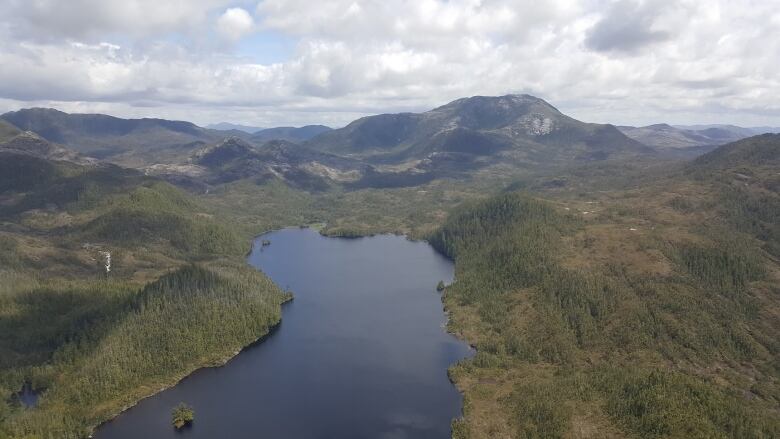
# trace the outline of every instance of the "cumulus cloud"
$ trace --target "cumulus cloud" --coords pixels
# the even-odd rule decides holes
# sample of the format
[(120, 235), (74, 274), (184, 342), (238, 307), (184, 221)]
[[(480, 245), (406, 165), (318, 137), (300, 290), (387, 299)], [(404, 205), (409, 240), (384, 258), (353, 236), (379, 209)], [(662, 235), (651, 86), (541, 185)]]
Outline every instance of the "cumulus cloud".
[[(120, 1), (74, 0), (66, 3), (82, 8), (79, 14), (52, 0), (8, 0), (0, 9), (0, 111), (33, 105), (53, 105), (67, 110), (100, 111), (121, 115), (170, 116), (202, 122), (225, 120), (259, 125), (316, 123), (343, 124), (358, 116), (380, 112), (423, 110), (463, 96), (529, 92), (549, 100), (563, 111), (587, 121), (641, 124), (655, 122), (721, 122), (780, 125), (780, 79), (776, 54), (780, 52), (780, 15), (772, 0), (745, 0), (738, 5), (730, 0), (547, 0), (327, 0), (313, 5), (307, 0), (222, 1), (218, 0), (130, 0)], [(290, 40), (289, 51), (276, 62), (259, 62), (252, 55), (253, 45), (265, 37)], [(211, 44), (224, 39), (234, 44)]]
[(210, 11), (230, 2), (226, 0), (122, 0), (118, 1), (98, 0), (5, 0), (0, 8), (5, 25), (13, 29), (17, 38), (41, 39), (54, 37), (75, 38), (84, 38), (98, 36), (103, 33), (125, 33), (135, 37), (179, 31), (187, 31), (196, 27), (205, 22)]
[(254, 25), (254, 21), (251, 15), (243, 8), (229, 8), (221, 15), (217, 21), (217, 28), (222, 35), (231, 41), (237, 41), (252, 31)]
[(621, 0), (613, 4), (605, 16), (603, 16), (589, 32), (586, 41), (586, 45), (593, 50), (602, 51), (618, 51), (633, 52), (653, 43), (666, 40), (671, 37), (671, 32), (663, 29), (658, 29), (658, 18), (665, 10), (674, 6), (657, 1)]

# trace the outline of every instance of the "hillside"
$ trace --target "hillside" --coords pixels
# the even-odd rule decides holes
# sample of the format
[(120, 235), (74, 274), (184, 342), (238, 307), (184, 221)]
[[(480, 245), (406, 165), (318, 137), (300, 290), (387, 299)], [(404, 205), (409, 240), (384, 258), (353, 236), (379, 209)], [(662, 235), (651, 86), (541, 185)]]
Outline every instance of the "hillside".
[(718, 146), (767, 132), (759, 128), (746, 128), (730, 125), (709, 125), (671, 126), (667, 124), (657, 124), (641, 127), (619, 126), (620, 131), (629, 137), (654, 148), (662, 153), (680, 155), (686, 157), (694, 157), (712, 150)]
[[(4, 397), (0, 403), (0, 437), (55, 437), (65, 439), (80, 439), (88, 437), (94, 427), (140, 399), (179, 380), (199, 367), (221, 364), (242, 348), (266, 334), (280, 319), (280, 304), (289, 298), (264, 275), (249, 267), (188, 265), (173, 271), (144, 286), (119, 280), (87, 281), (29, 281), (16, 292), (0, 294), (3, 313), (0, 323), (0, 390)], [(24, 409), (12, 396), (24, 382), (42, 394), (40, 403), (34, 410)]]
[(358, 179), (366, 166), (359, 162), (341, 157), (315, 151), (304, 146), (281, 140), (270, 141), (258, 146), (236, 137), (229, 137), (217, 143), (206, 146), (194, 152), (185, 164), (168, 166), (158, 164), (147, 169), (147, 173), (161, 176), (175, 181), (183, 175), (210, 185), (217, 185), (245, 179), (251, 180), (260, 185), (272, 180), (279, 180), (293, 188), (315, 191), (327, 190), (332, 184), (350, 182)]
[[(780, 434), (777, 412), (780, 406), (780, 346), (774, 336), (780, 329), (778, 290), (780, 271), (776, 253), (780, 194), (777, 187), (779, 137), (760, 136), (724, 146), (679, 171), (659, 175), (656, 182), (634, 189), (557, 194), (548, 201), (512, 193), (460, 208), (430, 238), (432, 244), (456, 260), (456, 282), (445, 290), (445, 304), (451, 315), (450, 328), (476, 344), (478, 357), (453, 369), (452, 377), (465, 394), (465, 421), (454, 425), (456, 437), (640, 437), (733, 438), (774, 437)], [(722, 170), (726, 162), (731, 169), (755, 169), (756, 164), (772, 172), (755, 173), (748, 183)]]
[(717, 130), (721, 132), (728, 132), (735, 136), (739, 136), (741, 138), (745, 138), (757, 135), (765, 134), (780, 133), (780, 127), (761, 126), (757, 127), (744, 127), (727, 124), (700, 124), (696, 125), (676, 125), (677, 128), (696, 131), (713, 130)]
[(258, 143), (263, 143), (272, 140), (283, 140), (293, 142), (301, 142), (309, 140), (321, 134), (332, 130), (331, 128), (321, 125), (308, 125), (301, 127), (279, 127), (263, 129), (257, 131), (253, 133), (249, 140)]
[(26, 131), (17, 134), (0, 142), (0, 151), (11, 152), (19, 154), (26, 154), (50, 160), (67, 161), (84, 164), (94, 162), (94, 159), (86, 157), (66, 147), (49, 142), (32, 132)]
[(714, 151), (695, 160), (686, 167), (685, 172), (695, 180), (709, 185), (716, 196), (714, 202), (713, 209), (734, 227), (758, 239), (763, 249), (776, 258), (780, 258), (780, 178), (780, 134), (764, 134), (723, 146)]
[(766, 168), (773, 169), (780, 166), (780, 134), (763, 134), (725, 145), (709, 153), (698, 158), (692, 162), (691, 167), (704, 171), (733, 170), (757, 168)]
[(202, 128), (188, 122), (157, 119), (125, 119), (99, 114), (70, 114), (52, 109), (32, 108), (3, 114), (0, 118), (25, 131), (31, 131), (48, 141), (64, 145), (86, 155), (132, 166), (172, 161), (207, 143), (214, 142), (225, 135), (221, 132)]
[(125, 268), (118, 262), (116, 270), (127, 275), (142, 275), (141, 267), (151, 268), (161, 258), (184, 260), (212, 255), (242, 255), (247, 245), (233, 227), (213, 218), (209, 208), (182, 191), (158, 179), (146, 176), (138, 172), (109, 164), (78, 165), (74, 163), (48, 160), (27, 154), (4, 153), (0, 150), (2, 176), (0, 180), (0, 232), (5, 230), (21, 242), (33, 236), (35, 245), (17, 247), (15, 258), (40, 268), (41, 272), (56, 275), (69, 272), (73, 274), (93, 271), (94, 267), (82, 261), (94, 259), (98, 249), (114, 249), (118, 251), (116, 262), (126, 258), (133, 263)]
[(255, 133), (264, 129), (265, 128), (260, 127), (229, 123), (230, 122), (221, 122), (219, 123), (206, 125), (206, 128), (216, 130), (231, 131), (235, 130), (238, 131), (242, 131), (246, 133), (251, 134)]
[(424, 113), (386, 114), (366, 117), (355, 121), (345, 127), (322, 134), (307, 144), (314, 149), (364, 158), (375, 163), (395, 163), (416, 160), (438, 160), (448, 158), (473, 164), (486, 158), (493, 160), (510, 160), (520, 166), (577, 162), (613, 158), (648, 153), (648, 148), (626, 137), (611, 125), (586, 124), (564, 115), (545, 101), (528, 95), (509, 95), (498, 97), (476, 97), (460, 99)]
[(0, 142), (3, 142), (16, 136), (21, 134), (21, 130), (16, 127), (10, 123), (4, 120), (0, 119)]
[[(218, 364), (269, 331), (280, 319), (280, 303), (289, 298), (266, 277), (243, 263), (249, 236), (210, 207), (173, 186), (139, 172), (104, 163), (81, 164), (44, 158), (42, 154), (0, 148), (0, 437), (49, 437), (82, 439), (92, 428), (124, 407), (204, 365)], [(35, 411), (22, 408), (16, 395), (25, 383), (42, 396)]]

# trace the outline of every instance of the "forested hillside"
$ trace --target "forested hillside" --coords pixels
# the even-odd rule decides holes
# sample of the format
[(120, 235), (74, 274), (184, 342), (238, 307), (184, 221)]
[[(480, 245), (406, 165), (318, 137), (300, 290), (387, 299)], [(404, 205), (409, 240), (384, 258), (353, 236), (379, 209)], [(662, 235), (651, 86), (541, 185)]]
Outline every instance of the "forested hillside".
[[(265, 276), (248, 267), (214, 266), (210, 269), (190, 264), (139, 289), (125, 282), (107, 280), (102, 282), (33, 282), (17, 294), (1, 294), (3, 314), (0, 320), (0, 388), (5, 396), (0, 407), (0, 437), (34, 437), (81, 438), (87, 436), (93, 427), (139, 399), (152, 393), (202, 366), (219, 364), (269, 331), (280, 320), (280, 303), (288, 298)], [(24, 410), (12, 396), (25, 382), (42, 395), (36, 410)]]
[[(195, 198), (163, 181), (112, 165), (83, 165), (46, 159), (31, 153), (3, 151), (0, 155), (0, 272), (0, 438), (85, 438), (94, 426), (139, 400), (204, 365), (218, 364), (268, 332), (280, 320), (280, 304), (289, 297), (262, 274), (246, 265), (243, 258), (249, 247), (250, 236)], [(17, 393), (26, 385), (39, 395), (37, 408), (25, 410)]]
[(189, 122), (158, 119), (124, 119), (101, 114), (71, 114), (48, 108), (30, 108), (0, 115), (4, 123), (9, 123), (25, 131), (31, 131), (51, 142), (65, 145), (77, 151), (93, 157), (109, 159), (114, 162), (135, 166), (174, 159), (187, 155), (195, 149), (207, 143), (221, 139), (225, 133), (199, 127)]
[(454, 437), (635, 437), (764, 438), (780, 436), (780, 368), (778, 281), (778, 264), (751, 238), (751, 229), (717, 218), (698, 223), (691, 217), (650, 211), (658, 201), (672, 203), (670, 210), (691, 208), (683, 194), (670, 192), (687, 184), (701, 192), (712, 189), (708, 184), (677, 181), (675, 187), (657, 188), (637, 194), (624, 194), (596, 201), (562, 200), (547, 202), (512, 193), (461, 208), (430, 238), (432, 245), (456, 260), (456, 282), (445, 289), (445, 303), (451, 314), (450, 329), (476, 344), (477, 358), (453, 368), (452, 377), (465, 394), (465, 420), (454, 423)]

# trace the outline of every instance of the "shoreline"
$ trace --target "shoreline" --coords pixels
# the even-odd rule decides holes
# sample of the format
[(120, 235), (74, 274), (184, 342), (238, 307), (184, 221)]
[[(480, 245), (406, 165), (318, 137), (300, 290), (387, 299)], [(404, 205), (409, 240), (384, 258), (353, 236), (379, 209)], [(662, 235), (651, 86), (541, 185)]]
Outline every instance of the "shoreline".
[(138, 399), (132, 404), (123, 408), (114, 414), (109, 418), (89, 428), (90, 433), (87, 437), (91, 439), (97, 430), (104, 425), (112, 422), (122, 414), (132, 409), (143, 401), (176, 386), (190, 378), (202, 370), (224, 367), (240, 354), (259, 345), (276, 332), (280, 328), (283, 321), (283, 314), (284, 306), (294, 300), (294, 296), (291, 295), (280, 303), (281, 310), (279, 320), (274, 324), (268, 327), (266, 332), (250, 343), (218, 360), (200, 365), (196, 366), (196, 368), (176, 378), (175, 381), (160, 388)]
[[(176, 386), (200, 371), (206, 369), (223, 367), (236, 357), (241, 353), (258, 345), (275, 333), (282, 324), (284, 305), (294, 300), (294, 296), (277, 285), (281, 292), (291, 295), (280, 303), (280, 318), (276, 323), (268, 327), (266, 332), (260, 335), (257, 339), (235, 351), (215, 361), (198, 365), (190, 371), (182, 375), (173, 378), (171, 383), (165, 385), (156, 390), (137, 399), (131, 404), (124, 407), (106, 419), (89, 428), (88, 438), (92, 439), (96, 431), (102, 426), (111, 422), (124, 413), (130, 410), (145, 400), (161, 393), (164, 391)], [(249, 249), (244, 256), (244, 263), (252, 268), (258, 270), (249, 263), (248, 259), (255, 249), (255, 243), (259, 238), (272, 232), (296, 226), (288, 226), (274, 229), (269, 229), (258, 234), (249, 239)]]
[[(90, 433), (87, 437), (91, 439), (100, 427), (112, 422), (124, 413), (132, 409), (146, 399), (153, 397), (167, 390), (176, 386), (190, 378), (202, 370), (223, 367), (240, 354), (261, 344), (277, 331), (283, 322), (285, 305), (293, 301), (295, 297), (291, 294), (280, 303), (280, 318), (276, 323), (268, 327), (266, 332), (250, 343), (218, 360), (197, 366), (189, 372), (177, 377), (170, 383), (140, 398), (89, 429)], [(318, 228), (307, 226), (286, 226), (265, 231), (253, 237), (250, 242), (250, 248), (245, 257), (245, 263), (254, 269), (260, 270), (248, 263), (248, 258), (255, 249), (255, 243), (262, 237), (274, 232), (287, 229), (302, 228), (314, 230), (323, 237), (334, 239), (360, 239), (385, 235), (401, 237), (412, 242), (426, 242), (436, 253), (453, 262), (453, 273), (455, 261), (437, 249), (426, 239), (415, 239), (404, 233), (384, 232), (373, 232), (357, 236), (346, 236), (330, 235), (323, 233), (324, 227)], [(446, 289), (439, 294), (445, 321), (443, 327), (445, 333), (466, 344), (473, 354), (449, 365), (446, 370), (448, 380), (464, 399), (465, 394), (453, 379), (450, 373), (450, 368), (465, 360), (472, 358), (477, 352), (476, 347), (467, 340), (460, 334), (450, 331), (449, 326), (450, 317), (444, 301)], [(451, 422), (464, 418), (464, 405), (461, 401), (460, 417), (453, 418)], [(285, 293), (289, 293), (281, 288), (277, 285)]]

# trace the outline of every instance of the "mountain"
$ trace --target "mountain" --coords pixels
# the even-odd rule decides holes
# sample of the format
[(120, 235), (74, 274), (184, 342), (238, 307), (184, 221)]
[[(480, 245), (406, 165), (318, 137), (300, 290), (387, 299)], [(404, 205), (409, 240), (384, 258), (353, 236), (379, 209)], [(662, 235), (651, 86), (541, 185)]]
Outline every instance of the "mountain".
[(385, 114), (361, 118), (340, 129), (321, 134), (307, 143), (312, 149), (362, 158), (375, 163), (397, 163), (416, 160), (452, 160), (472, 164), (502, 161), (527, 166), (561, 164), (620, 157), (651, 152), (649, 148), (625, 136), (612, 125), (588, 124), (566, 116), (544, 100), (528, 95), (509, 95), (497, 97), (478, 96), (460, 99), (424, 113)]
[(85, 164), (94, 162), (94, 159), (88, 158), (68, 148), (49, 142), (32, 132), (26, 131), (0, 142), (0, 151), (31, 155), (42, 158), (51, 160), (68, 161)]
[(744, 138), (767, 133), (776, 133), (780, 132), (780, 127), (743, 127), (726, 124), (698, 124), (696, 125), (674, 125), (678, 128), (695, 131), (703, 131), (715, 129), (719, 131), (732, 133), (733, 136), (740, 136)]
[(621, 126), (617, 127), (626, 135), (661, 152), (680, 155), (698, 156), (711, 150), (718, 146), (766, 132), (771, 129), (753, 128), (745, 128), (732, 125), (683, 125), (673, 126), (666, 124), (655, 124), (642, 127)]
[(750, 127), (751, 130), (756, 134), (776, 133), (780, 133), (780, 127), (779, 127), (760, 126), (762, 127)]
[(4, 120), (0, 119), (0, 142), (7, 140), (23, 132), (15, 126), (8, 122)]
[(260, 127), (250, 126), (225, 122), (222, 122), (214, 124), (206, 125), (206, 128), (215, 130), (232, 131), (241, 131), (246, 133), (251, 134), (255, 133), (264, 129), (265, 128)]
[(715, 205), (719, 210), (719, 216), (726, 219), (735, 227), (751, 235), (761, 242), (764, 250), (776, 258), (780, 258), (780, 179), (780, 134), (763, 134), (722, 146), (715, 150), (694, 160), (685, 169), (687, 175), (698, 181), (709, 183), (717, 195)]
[(693, 131), (674, 127), (667, 124), (655, 124), (643, 127), (619, 126), (618, 129), (629, 137), (638, 141), (644, 144), (660, 150), (698, 147), (703, 146), (714, 145), (713, 140), (706, 137)]
[(131, 166), (170, 161), (197, 148), (220, 139), (225, 133), (199, 127), (189, 122), (154, 119), (125, 119), (99, 114), (69, 114), (54, 109), (32, 108), (3, 114), (0, 118), (12, 124), (22, 130), (34, 132), (47, 141), (68, 146), (78, 152)]
[(764, 134), (761, 132), (757, 132), (755, 129), (726, 124), (701, 124), (697, 125), (676, 125), (675, 127), (682, 129), (705, 133), (708, 134), (714, 138), (736, 137), (741, 138), (749, 137), (758, 134)]
[(193, 161), (200, 165), (208, 167), (219, 167), (234, 163), (234, 162), (249, 159), (255, 152), (255, 147), (239, 138), (233, 137), (229, 137), (216, 144), (207, 146), (195, 152), (193, 156)]
[(332, 130), (331, 128), (321, 125), (309, 125), (298, 128), (294, 127), (279, 127), (264, 129), (254, 133), (249, 139), (257, 143), (273, 140), (285, 140), (293, 142), (302, 142), (313, 138), (318, 135)]
[(194, 152), (186, 163), (170, 165), (157, 164), (146, 169), (147, 173), (160, 176), (179, 185), (196, 186), (198, 181), (214, 184), (220, 184), (245, 179), (251, 179), (259, 183), (274, 179), (278, 179), (296, 188), (315, 191), (327, 189), (332, 183), (347, 183), (357, 181), (366, 171), (367, 166), (354, 160), (312, 150), (304, 146), (283, 140), (273, 140), (258, 146), (237, 137), (229, 137), (219, 142), (204, 147)]
[[(231, 231), (213, 220), (207, 215), (200, 215), (204, 208), (191, 196), (157, 178), (135, 170), (104, 162), (76, 163), (72, 161), (54, 160), (46, 156), (52, 149), (58, 153), (64, 148), (42, 142), (29, 141), (38, 150), (0, 147), (0, 219), (18, 223), (20, 214), (29, 219), (56, 214), (69, 216), (68, 228), (53, 231), (59, 237), (67, 236), (81, 242), (109, 242), (121, 246), (150, 246), (163, 241), (166, 252), (173, 254), (177, 251), (192, 253), (196, 247), (208, 248), (207, 252), (220, 252), (226, 248), (239, 255), (246, 244)], [(37, 227), (33, 220), (24, 227)], [(220, 240), (202, 244), (213, 239)]]
[[(362, 118), (341, 129), (332, 130), (323, 126), (310, 126), (299, 128), (277, 128), (260, 131), (250, 137), (234, 136), (201, 146), (186, 158), (147, 167), (147, 172), (181, 183), (182, 176), (191, 178), (213, 184), (245, 179), (261, 182), (273, 177), (282, 179), (296, 187), (321, 189), (333, 183), (349, 189), (417, 186), (436, 179), (466, 177), (483, 168), (490, 168), (501, 174), (544, 170), (580, 163), (652, 155), (652, 149), (625, 136), (615, 126), (584, 123), (566, 116), (545, 101), (528, 95), (509, 95), (498, 97), (475, 97), (461, 99), (424, 113), (384, 114)], [(299, 146), (292, 143), (320, 133)], [(264, 138), (283, 137), (267, 143)]]
[(690, 166), (694, 168), (712, 171), (733, 170), (743, 169), (747, 172), (761, 168), (780, 168), (780, 134), (764, 134), (745, 139), (722, 146), (709, 153), (702, 156), (693, 161)]

